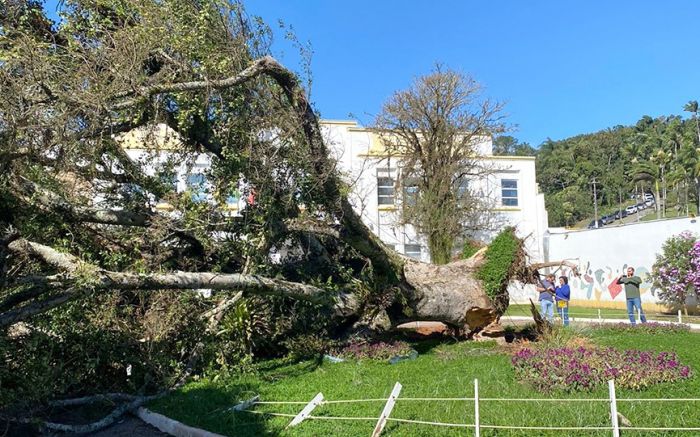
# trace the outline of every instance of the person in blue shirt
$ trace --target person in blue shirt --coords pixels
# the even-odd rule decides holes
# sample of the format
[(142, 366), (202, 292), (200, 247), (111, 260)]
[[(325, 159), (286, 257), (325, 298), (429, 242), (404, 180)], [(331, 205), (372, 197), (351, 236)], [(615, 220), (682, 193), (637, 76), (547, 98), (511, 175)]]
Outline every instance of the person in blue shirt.
[(537, 291), (539, 292), (540, 312), (543, 318), (546, 318), (549, 322), (553, 322), (553, 296), (555, 292), (554, 279), (554, 275), (549, 274), (540, 283), (537, 287)]
[(568, 278), (565, 276), (559, 276), (559, 286), (556, 287), (555, 291), (555, 295), (557, 310), (559, 314), (563, 321), (564, 326), (569, 326), (569, 313), (570, 287), (568, 284)]

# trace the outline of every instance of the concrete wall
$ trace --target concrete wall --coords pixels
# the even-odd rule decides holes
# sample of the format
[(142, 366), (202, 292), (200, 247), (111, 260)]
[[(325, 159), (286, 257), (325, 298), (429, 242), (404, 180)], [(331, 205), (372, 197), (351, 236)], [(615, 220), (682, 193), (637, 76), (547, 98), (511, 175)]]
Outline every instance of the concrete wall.
[[(627, 266), (632, 266), (644, 282), (641, 286), (642, 300), (649, 308), (657, 303), (656, 288), (651, 284), (648, 275), (663, 244), (668, 238), (687, 230), (700, 234), (700, 224), (696, 218), (681, 218), (607, 227), (595, 230), (568, 231), (561, 229), (551, 229), (545, 236), (545, 259), (550, 260), (567, 259), (577, 263), (582, 274), (580, 278), (572, 278), (569, 271), (563, 273), (570, 277), (573, 303), (604, 307), (622, 307), (625, 303), (625, 296), (623, 288), (615, 283), (619, 275), (623, 274)], [(528, 297), (536, 297), (534, 287), (525, 288), (512, 286), (511, 302), (526, 303)]]

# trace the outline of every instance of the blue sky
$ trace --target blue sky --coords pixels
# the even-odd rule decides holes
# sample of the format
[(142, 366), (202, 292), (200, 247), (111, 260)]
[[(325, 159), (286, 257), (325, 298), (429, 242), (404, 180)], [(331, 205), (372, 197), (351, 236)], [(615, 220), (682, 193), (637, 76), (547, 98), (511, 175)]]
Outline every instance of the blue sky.
[[(470, 74), (485, 86), (489, 97), (507, 102), (508, 122), (517, 127), (513, 135), (536, 146), (548, 138), (560, 139), (617, 125), (634, 123), (643, 115), (681, 114), (683, 105), (689, 100), (700, 99), (700, 49), (697, 27), (700, 20), (700, 3), (694, 0), (658, 1), (466, 1), (361, 0), (341, 2), (326, 0), (250, 0), (245, 2), (249, 14), (259, 15), (275, 28), (279, 18), (292, 27), (300, 40), (310, 42), (313, 50), (312, 67), (313, 77), (312, 98), (324, 118), (345, 119), (351, 115), (367, 125), (393, 91), (407, 87), (414, 77), (429, 72), (436, 61)], [(282, 61), (296, 69), (298, 58), (281, 36), (274, 47)], [(56, 0), (48, 0), (49, 9)]]

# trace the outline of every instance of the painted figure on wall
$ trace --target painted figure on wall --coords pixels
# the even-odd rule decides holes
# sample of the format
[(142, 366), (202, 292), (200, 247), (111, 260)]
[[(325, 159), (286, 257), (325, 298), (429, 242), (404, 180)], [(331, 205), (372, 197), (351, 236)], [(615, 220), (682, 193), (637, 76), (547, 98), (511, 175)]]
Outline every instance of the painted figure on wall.
[[(617, 300), (624, 288), (617, 282), (617, 278), (626, 271), (629, 265), (625, 264), (619, 269), (614, 269), (610, 266), (602, 266), (594, 269), (588, 260), (585, 269), (582, 269), (583, 275), (579, 278), (573, 278), (570, 282), (572, 293), (572, 298), (582, 298), (585, 294), (585, 298), (589, 300), (594, 299), (598, 301), (603, 300)], [(635, 268), (636, 273), (643, 281), (640, 287), (640, 292), (642, 296), (647, 293), (655, 296), (656, 288), (652, 282), (649, 275), (650, 271), (646, 266), (640, 266)]]

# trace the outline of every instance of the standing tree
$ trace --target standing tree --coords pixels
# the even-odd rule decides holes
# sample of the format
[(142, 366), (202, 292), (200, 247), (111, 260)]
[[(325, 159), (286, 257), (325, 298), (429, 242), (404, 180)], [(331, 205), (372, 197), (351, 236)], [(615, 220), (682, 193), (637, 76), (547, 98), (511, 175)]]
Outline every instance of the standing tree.
[(398, 182), (405, 187), (414, 187), (416, 192), (412, 195), (410, 207), (401, 209), (402, 222), (413, 225), (419, 233), (426, 236), (433, 264), (449, 263), (456, 241), (475, 226), (484, 231), (484, 222), (478, 218), (487, 215), (488, 204), (483, 196), (477, 196), (470, 184), (494, 171), (486, 166), (477, 147), (492, 136), (504, 131), (502, 104), (482, 97), (482, 86), (470, 77), (438, 65), (430, 74), (417, 78), (408, 89), (394, 93), (384, 105), (375, 122), (375, 128), (383, 139), (388, 154), (401, 157), (403, 167)]
[(499, 156), (513, 155), (516, 156), (533, 156), (537, 154), (537, 150), (532, 147), (528, 142), (520, 142), (515, 137), (508, 135), (501, 135), (494, 138), (493, 143), (493, 154)]
[(700, 120), (698, 117), (698, 113), (700, 109), (699, 106), (698, 101), (689, 101), (684, 107), (684, 111), (693, 113), (692, 117), (695, 121), (695, 125), (699, 143), (700, 141)]

